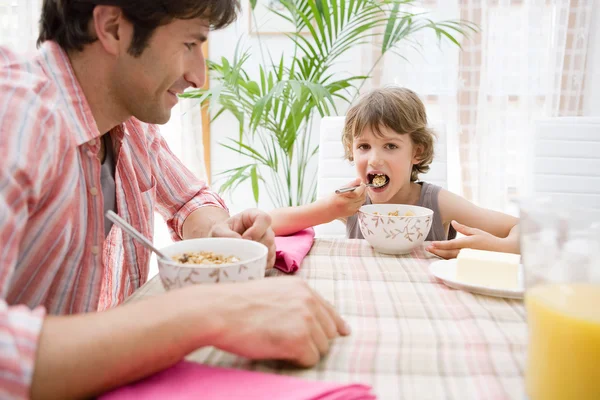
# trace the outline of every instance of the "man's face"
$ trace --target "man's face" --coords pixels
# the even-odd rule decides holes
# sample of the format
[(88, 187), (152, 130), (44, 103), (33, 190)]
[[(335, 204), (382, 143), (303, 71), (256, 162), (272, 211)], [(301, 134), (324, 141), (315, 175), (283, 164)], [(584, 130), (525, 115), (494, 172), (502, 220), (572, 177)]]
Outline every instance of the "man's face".
[[(205, 60), (200, 45), (206, 40), (209, 30), (208, 22), (200, 18), (187, 20), (175, 20), (166, 25), (160, 26), (155, 30), (142, 54), (137, 57), (130, 55), (124, 47), (118, 56), (111, 85), (116, 100), (132, 115), (143, 122), (161, 124), (166, 123), (170, 118), (172, 109), (178, 101), (177, 95), (189, 87), (202, 87), (205, 79)], [(133, 26), (123, 28), (123, 33), (132, 36), (123, 41), (124, 46), (132, 40)]]

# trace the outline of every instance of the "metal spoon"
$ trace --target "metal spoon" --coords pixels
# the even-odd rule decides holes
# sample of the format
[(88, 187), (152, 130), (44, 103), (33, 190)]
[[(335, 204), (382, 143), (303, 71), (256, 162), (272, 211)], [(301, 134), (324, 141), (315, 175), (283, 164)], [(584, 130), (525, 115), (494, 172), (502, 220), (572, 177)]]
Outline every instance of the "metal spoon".
[[(354, 191), (357, 188), (361, 186), (359, 185), (355, 185), (357, 186), (348, 187), (335, 190), (335, 193), (338, 194)], [(373, 183), (372, 183), (364, 185), (367, 187), (379, 187), (384, 185), (377, 185)]]
[(106, 213), (107, 218), (120, 227), (134, 238), (144, 245), (147, 248), (154, 252), (158, 256), (166, 261), (172, 261), (172, 259), (166, 255), (156, 248), (154, 246), (150, 241), (132, 226), (127, 222), (111, 210)]

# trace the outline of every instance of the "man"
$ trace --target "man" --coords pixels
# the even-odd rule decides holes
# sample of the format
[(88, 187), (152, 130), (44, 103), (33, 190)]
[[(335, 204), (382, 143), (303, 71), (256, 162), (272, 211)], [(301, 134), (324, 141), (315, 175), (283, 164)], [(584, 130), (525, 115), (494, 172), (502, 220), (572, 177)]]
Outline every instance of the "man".
[(270, 247), (270, 265), (274, 256), (273, 236), (268, 215), (252, 209), (230, 218), (221, 199), (187, 170), (169, 150), (153, 124), (166, 122), (179, 94), (188, 87), (201, 87), (205, 78), (201, 43), (206, 39), (210, 27), (221, 28), (233, 20), (239, 7), (236, 0), (44, 0), (40, 28), (40, 50), (33, 60), (21, 60), (6, 49), (0, 48), (0, 310), (0, 398), (86, 398), (164, 369), (199, 347), (210, 345), (251, 358), (286, 359), (307, 367), (315, 364), (328, 349), (330, 339), (349, 332), (344, 322), (324, 300), (299, 279), (281, 278), (248, 283), (190, 287), (133, 304), (116, 307), (147, 279), (149, 253), (103, 217), (107, 209), (115, 210), (145, 235), (151, 237), (155, 207), (166, 219), (175, 239), (209, 236), (241, 237), (259, 241)]

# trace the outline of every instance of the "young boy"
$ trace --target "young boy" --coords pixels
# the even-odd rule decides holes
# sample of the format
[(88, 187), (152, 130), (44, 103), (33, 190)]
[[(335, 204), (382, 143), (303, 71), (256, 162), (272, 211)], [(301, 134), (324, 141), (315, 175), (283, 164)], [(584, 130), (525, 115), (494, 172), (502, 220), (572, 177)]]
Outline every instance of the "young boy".
[[(478, 207), (465, 199), (438, 186), (417, 180), (420, 173), (427, 173), (434, 156), (434, 133), (428, 128), (425, 107), (417, 95), (409, 89), (397, 87), (388, 87), (374, 90), (364, 96), (348, 111), (342, 139), (347, 159), (355, 163), (358, 179), (353, 183), (362, 185), (353, 192), (340, 195), (333, 194), (306, 206), (278, 209), (271, 212), (274, 232), (278, 235), (289, 234), (310, 226), (338, 219), (346, 222), (348, 238), (363, 238), (358, 226), (356, 211), (364, 204), (411, 204), (434, 210), (434, 221), (427, 240), (432, 242), (426, 250), (445, 258), (454, 258), (463, 247), (508, 252), (519, 252), (517, 219), (509, 215)], [(372, 183), (374, 179), (384, 181), (383, 186), (365, 188), (365, 183)], [(456, 238), (456, 232), (463, 233), (464, 237)]]

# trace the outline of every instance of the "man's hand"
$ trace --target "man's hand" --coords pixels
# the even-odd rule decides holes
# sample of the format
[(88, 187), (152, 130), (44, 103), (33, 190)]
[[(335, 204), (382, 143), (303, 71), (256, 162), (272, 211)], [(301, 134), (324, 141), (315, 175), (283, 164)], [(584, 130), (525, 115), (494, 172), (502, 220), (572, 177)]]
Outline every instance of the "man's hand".
[(276, 252), (274, 239), (275, 235), (271, 227), (271, 217), (266, 213), (257, 209), (250, 209), (237, 214), (222, 222), (214, 224), (209, 233), (209, 237), (220, 237), (241, 238), (255, 241), (264, 244), (269, 250), (267, 268), (272, 268), (275, 262)]
[[(329, 351), (330, 340), (340, 335), (350, 335), (350, 329), (329, 303), (313, 290), (301, 279), (293, 277), (282, 277), (242, 283), (216, 285), (219, 289), (214, 314), (223, 319), (222, 327), (210, 344), (223, 350), (252, 359), (269, 359), (286, 360), (303, 367), (312, 367)], [(202, 291), (202, 286), (196, 289)]]
[(235, 283), (222, 283), (211, 285), (194, 285), (96, 313), (86, 313), (69, 316), (48, 316), (44, 320), (37, 347), (30, 397), (36, 399), (92, 398), (99, 394), (153, 374), (171, 366), (198, 348), (213, 346), (248, 358), (286, 360), (307, 367), (314, 366), (329, 349), (329, 341), (339, 335), (348, 335), (350, 330), (335, 310), (300, 278), (282, 277)]
[(455, 230), (465, 236), (446, 241), (439, 241), (433, 242), (428, 246), (426, 250), (440, 257), (447, 259), (456, 258), (461, 248), (470, 248), (474, 249), (504, 252), (510, 252), (511, 250), (508, 245), (507, 240), (493, 235), (482, 230), (470, 227), (460, 224), (453, 220), (451, 223)]
[(347, 187), (361, 185), (353, 191), (339, 194), (334, 193), (327, 198), (330, 205), (330, 208), (335, 215), (335, 219), (342, 218), (346, 218), (354, 215), (365, 202), (366, 200), (366, 187), (358, 178), (348, 184)]

